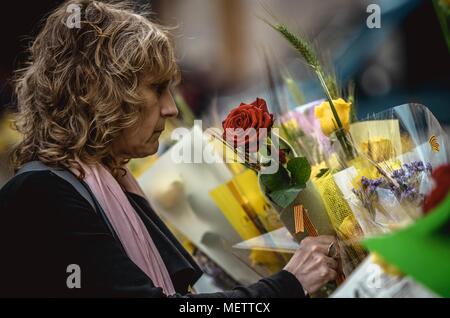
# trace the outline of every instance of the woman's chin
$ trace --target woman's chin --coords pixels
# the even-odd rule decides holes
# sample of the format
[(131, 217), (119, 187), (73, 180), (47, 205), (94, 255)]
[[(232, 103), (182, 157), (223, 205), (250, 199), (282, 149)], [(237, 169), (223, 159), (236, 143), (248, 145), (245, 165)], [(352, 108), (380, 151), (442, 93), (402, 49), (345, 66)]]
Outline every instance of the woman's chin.
[(137, 151), (133, 151), (132, 155), (129, 155), (129, 157), (134, 158), (144, 158), (153, 155), (158, 151), (159, 143), (160, 142), (155, 142), (157, 143), (152, 143), (151, 145), (147, 145), (144, 147), (143, 147)]
[(152, 143), (149, 147), (148, 146), (145, 152), (144, 152), (142, 157), (146, 157), (154, 154), (157, 153), (159, 146), (159, 142), (157, 139), (157, 141)]

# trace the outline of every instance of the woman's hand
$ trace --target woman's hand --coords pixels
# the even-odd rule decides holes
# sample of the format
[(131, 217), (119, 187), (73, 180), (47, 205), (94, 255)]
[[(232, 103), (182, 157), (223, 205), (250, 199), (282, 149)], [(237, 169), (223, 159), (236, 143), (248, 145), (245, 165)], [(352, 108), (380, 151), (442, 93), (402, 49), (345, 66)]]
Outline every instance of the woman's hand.
[(328, 282), (336, 279), (338, 263), (336, 260), (338, 253), (332, 248), (338, 246), (335, 237), (331, 236), (319, 236), (317, 237), (307, 237), (301, 241), (300, 247), (285, 267), (284, 270), (292, 273), (299, 281), (308, 295), (317, 291)]

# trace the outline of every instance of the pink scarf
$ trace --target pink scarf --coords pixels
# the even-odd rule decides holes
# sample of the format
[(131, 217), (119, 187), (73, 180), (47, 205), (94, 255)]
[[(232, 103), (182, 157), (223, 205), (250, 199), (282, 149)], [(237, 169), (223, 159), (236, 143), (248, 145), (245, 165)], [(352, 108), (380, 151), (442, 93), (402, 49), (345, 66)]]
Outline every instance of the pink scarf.
[(129, 258), (145, 273), (149, 276), (155, 286), (161, 287), (166, 295), (171, 295), (175, 294), (175, 290), (167, 269), (158, 250), (155, 245), (144, 224), (130, 203), (123, 190), (145, 197), (144, 193), (135, 179), (128, 170), (125, 176), (118, 181), (112, 175), (104, 166), (99, 164), (89, 166), (81, 164), (85, 171), (85, 176), (84, 180), (92, 191), (104, 211), (117, 234)]

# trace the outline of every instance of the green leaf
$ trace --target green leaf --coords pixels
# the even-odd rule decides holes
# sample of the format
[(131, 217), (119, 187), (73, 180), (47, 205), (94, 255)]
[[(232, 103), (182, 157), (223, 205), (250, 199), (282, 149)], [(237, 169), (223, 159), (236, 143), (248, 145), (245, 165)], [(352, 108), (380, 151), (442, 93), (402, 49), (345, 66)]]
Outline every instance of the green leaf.
[(265, 188), (265, 192), (271, 192), (280, 190), (288, 188), (290, 185), (290, 177), (287, 170), (281, 165), (280, 165), (278, 170), (276, 173), (270, 174), (261, 174), (260, 176), (260, 180), (262, 184)]
[(304, 157), (296, 157), (298, 158), (293, 158), (287, 162), (287, 170), (290, 172), (293, 183), (298, 186), (304, 186), (309, 179), (311, 174), (311, 167), (306, 158)]
[(326, 174), (329, 170), (328, 168), (322, 168), (316, 176), (316, 178), (320, 178)]
[(393, 233), (367, 239), (362, 242), (369, 250), (378, 253), (389, 263), (395, 266), (403, 272), (439, 295), (443, 297), (450, 297), (450, 277), (449, 273), (450, 253), (450, 241), (448, 233), (448, 229), (450, 218), (450, 194), (446, 199), (432, 211), (427, 215), (406, 227)]
[(304, 187), (300, 186), (294, 186), (296, 187), (291, 187), (289, 188), (276, 191), (270, 193), (269, 196), (272, 201), (283, 209), (284, 209), (290, 205), (296, 198), (300, 192)]

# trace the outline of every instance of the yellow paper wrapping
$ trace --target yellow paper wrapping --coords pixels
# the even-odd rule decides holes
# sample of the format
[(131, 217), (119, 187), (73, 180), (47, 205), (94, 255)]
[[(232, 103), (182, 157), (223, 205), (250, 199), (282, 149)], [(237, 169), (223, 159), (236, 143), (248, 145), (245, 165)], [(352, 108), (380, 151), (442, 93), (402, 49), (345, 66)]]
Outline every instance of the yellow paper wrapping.
[(315, 185), (321, 197), (330, 221), (341, 239), (348, 244), (346, 250), (348, 254), (349, 260), (354, 266), (358, 265), (366, 256), (366, 253), (356, 240), (349, 241), (352, 239), (360, 236), (359, 228), (353, 214), (351, 209), (335, 182), (332, 174), (328, 174), (320, 178), (314, 180)]
[(364, 121), (351, 124), (350, 129), (350, 133), (353, 141), (356, 146), (357, 150), (368, 155), (371, 158), (376, 161), (382, 161), (399, 156), (402, 152), (402, 143), (400, 131), (400, 125), (398, 120), (375, 120), (371, 121)]
[(364, 153), (370, 158), (376, 162), (384, 161), (394, 157), (396, 152), (391, 140), (387, 139), (379, 138), (375, 138), (361, 143), (360, 150)]
[[(210, 192), (210, 196), (232, 226), (243, 240), (247, 240), (260, 235), (265, 231), (277, 228), (277, 224), (270, 215), (270, 209), (267, 209), (267, 205), (264, 198), (259, 189), (257, 178), (253, 171), (246, 169), (243, 173), (236, 176), (230, 181), (216, 188)], [(280, 254), (272, 252), (253, 250), (250, 255), (251, 265), (259, 265), (265, 267), (270, 273), (274, 273), (280, 270), (285, 265), (285, 260)]]
[(257, 174), (253, 170), (246, 169), (244, 172), (235, 176), (232, 181), (236, 186), (241, 195), (240, 198), (242, 199), (241, 204), (247, 207), (255, 213), (265, 230), (269, 232), (277, 229), (283, 226), (279, 219), (278, 214), (266, 200), (262, 192), (260, 191)]

